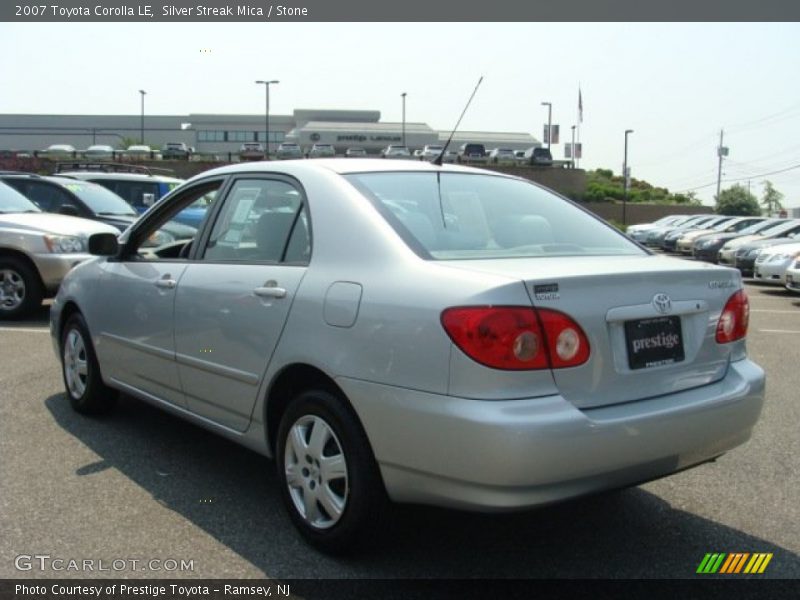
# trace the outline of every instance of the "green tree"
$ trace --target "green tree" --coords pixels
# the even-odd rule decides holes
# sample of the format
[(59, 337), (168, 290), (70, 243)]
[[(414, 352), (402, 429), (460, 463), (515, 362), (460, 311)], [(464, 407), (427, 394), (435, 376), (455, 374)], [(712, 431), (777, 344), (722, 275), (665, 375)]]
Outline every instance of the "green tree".
[(770, 181), (766, 180), (763, 182), (764, 188), (764, 192), (760, 203), (765, 206), (767, 216), (770, 216), (780, 211), (783, 207), (781, 201), (784, 197), (784, 195), (776, 189)]
[(756, 216), (761, 214), (757, 198), (745, 188), (737, 184), (727, 189), (721, 191), (717, 199), (715, 210), (718, 214), (724, 215), (743, 216)]

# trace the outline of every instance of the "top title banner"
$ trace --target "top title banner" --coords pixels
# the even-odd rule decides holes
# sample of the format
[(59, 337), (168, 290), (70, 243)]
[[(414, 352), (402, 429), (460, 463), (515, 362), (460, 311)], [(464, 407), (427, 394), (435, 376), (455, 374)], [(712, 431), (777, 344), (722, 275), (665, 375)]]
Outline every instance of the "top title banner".
[(283, 21), (332, 22), (485, 22), (624, 21), (675, 22), (800, 21), (800, 2), (789, 0), (674, 0), (651, 2), (640, 0), (573, 0), (566, 2), (547, 0), (491, 0), (436, 0), (395, 0), (391, 2), (377, 2), (373, 0), (290, 0), (286, 3), (258, 0), (173, 0), (169, 2), (110, 0), (48, 0), (33, 1), (11, 0), (0, 3), (0, 21), (13, 22), (249, 22)]

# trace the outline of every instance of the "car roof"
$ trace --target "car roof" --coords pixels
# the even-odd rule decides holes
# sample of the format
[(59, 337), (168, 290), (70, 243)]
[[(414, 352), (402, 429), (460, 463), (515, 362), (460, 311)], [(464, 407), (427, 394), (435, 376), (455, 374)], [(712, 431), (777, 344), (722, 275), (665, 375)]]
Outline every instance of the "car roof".
[(185, 180), (181, 179), (157, 174), (135, 173), (114, 173), (94, 171), (66, 171), (58, 174), (65, 178), (80, 180), (96, 181), (103, 180), (130, 181), (153, 181), (169, 183), (181, 183)]
[(233, 164), (205, 171), (193, 177), (190, 181), (203, 179), (209, 176), (230, 175), (241, 173), (280, 173), (300, 177), (317, 172), (325, 172), (343, 175), (361, 173), (401, 172), (440, 172), (478, 174), (516, 179), (521, 178), (493, 171), (465, 166), (449, 164), (435, 165), (427, 161), (411, 160), (396, 160), (388, 161), (377, 158), (319, 158), (312, 160), (257, 161), (244, 164)]

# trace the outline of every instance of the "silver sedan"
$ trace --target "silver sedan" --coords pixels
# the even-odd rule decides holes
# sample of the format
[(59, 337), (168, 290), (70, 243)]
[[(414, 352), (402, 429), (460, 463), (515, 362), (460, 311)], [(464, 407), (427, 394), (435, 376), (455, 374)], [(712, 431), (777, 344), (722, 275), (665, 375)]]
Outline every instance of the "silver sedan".
[[(764, 396), (764, 372), (747, 358), (748, 302), (737, 270), (654, 255), (574, 204), (526, 180), (477, 169), (415, 161), (324, 159), (225, 167), (202, 173), (173, 192), (119, 238), (98, 234), (89, 240), (96, 257), (68, 274), (51, 309), (51, 330), (71, 405), (82, 414), (108, 410), (120, 390), (274, 458), (288, 514), (306, 540), (327, 552), (352, 548), (375, 531), (389, 500), (486, 511), (521, 509), (656, 478), (709, 461), (747, 441), (759, 416)], [(143, 246), (152, 233), (186, 206), (210, 193), (214, 199), (195, 239), (154, 249)]]

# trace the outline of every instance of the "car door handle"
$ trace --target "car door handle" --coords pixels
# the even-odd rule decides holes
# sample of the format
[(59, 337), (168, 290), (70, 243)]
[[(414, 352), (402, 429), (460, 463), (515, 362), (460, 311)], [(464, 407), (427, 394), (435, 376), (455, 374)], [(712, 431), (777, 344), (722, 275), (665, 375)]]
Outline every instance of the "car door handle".
[(162, 278), (155, 282), (156, 287), (163, 289), (173, 289), (177, 286), (177, 282), (175, 280), (167, 278)]
[(285, 288), (274, 286), (265, 286), (263, 287), (258, 287), (254, 289), (254, 294), (259, 297), (278, 298), (282, 298), (286, 296), (287, 292)]

